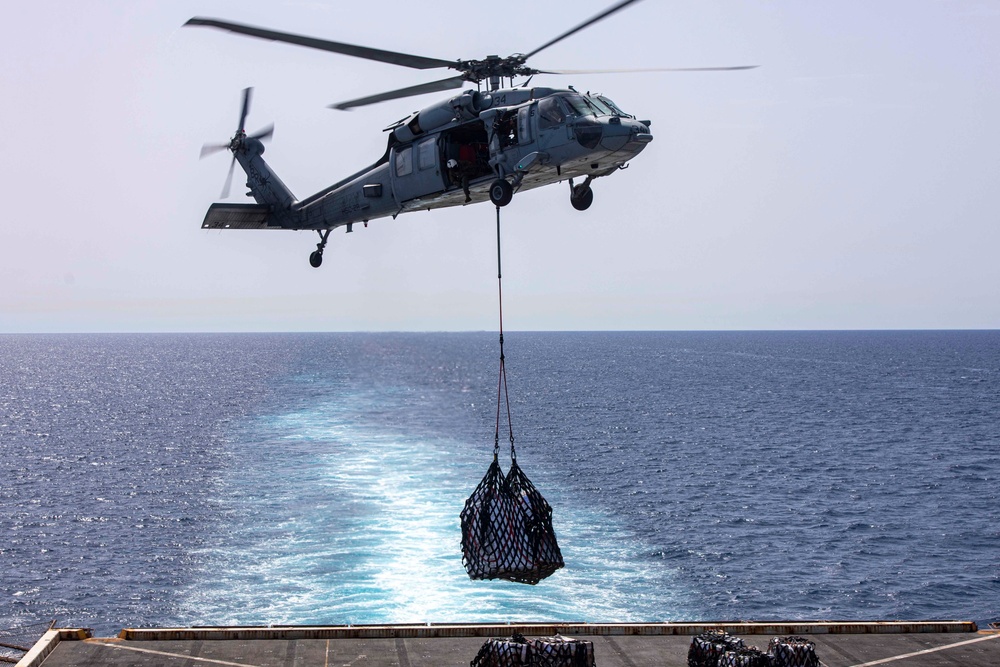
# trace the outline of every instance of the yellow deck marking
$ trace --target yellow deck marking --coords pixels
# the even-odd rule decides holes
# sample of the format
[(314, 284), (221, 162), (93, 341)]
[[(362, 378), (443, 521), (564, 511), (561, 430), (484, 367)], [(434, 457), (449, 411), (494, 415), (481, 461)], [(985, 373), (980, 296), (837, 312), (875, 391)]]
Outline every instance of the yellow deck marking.
[(166, 652), (149, 649), (99, 642), (100, 645), (115, 649), (133, 651), (167, 657), (171, 657), (194, 661), (234, 667), (258, 667), (247, 663), (240, 663), (199, 657), (183, 654)]
[(853, 665), (852, 667), (870, 667), (918, 656), (941, 651), (961, 646), (1000, 638), (1000, 634), (990, 634), (992, 635), (982, 636), (977, 638), (919, 651), (901, 655)]

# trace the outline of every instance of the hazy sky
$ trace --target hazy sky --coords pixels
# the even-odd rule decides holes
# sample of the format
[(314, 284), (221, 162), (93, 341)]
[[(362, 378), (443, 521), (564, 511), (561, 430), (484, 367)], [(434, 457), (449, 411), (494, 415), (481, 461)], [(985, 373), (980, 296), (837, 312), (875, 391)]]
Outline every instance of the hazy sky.
[[(565, 184), (518, 194), (505, 210), (505, 324), (508, 329), (670, 329), (1000, 328), (1000, 1), (802, 1), (645, 0), (532, 58), (534, 67), (560, 69), (758, 64), (749, 72), (602, 75), (536, 78), (535, 84), (604, 92), (630, 113), (653, 120), (654, 141), (628, 170), (594, 182), (595, 203), (586, 213), (572, 210)], [(9, 5), (0, 28), (0, 118), (4, 134), (0, 164), (0, 332), (133, 331), (486, 330), (496, 329), (495, 213), (489, 204), (378, 220), (348, 236), (334, 231), (319, 271), (307, 265), (317, 237), (311, 232), (202, 231), (199, 223), (221, 190), (230, 156), (197, 160), (202, 143), (226, 141), (236, 128), (241, 88), (257, 87), (247, 130), (277, 124), (265, 158), (296, 195), (303, 198), (380, 157), (385, 145), (384, 126), (447, 95), (436, 94), (344, 112), (325, 108), (331, 103), (447, 76), (180, 25), (193, 15), (214, 17), (450, 60), (529, 51), (611, 4), (611, 0), (487, 3), (434, 0), (170, 2), (42, 1)], [(238, 177), (231, 201), (245, 201)]]

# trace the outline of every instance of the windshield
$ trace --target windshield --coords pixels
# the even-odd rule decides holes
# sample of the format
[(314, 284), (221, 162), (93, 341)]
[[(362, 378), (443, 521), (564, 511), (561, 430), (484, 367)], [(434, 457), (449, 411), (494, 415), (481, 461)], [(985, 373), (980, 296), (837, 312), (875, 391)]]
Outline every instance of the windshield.
[(570, 106), (575, 114), (583, 116), (620, 116), (632, 118), (623, 112), (610, 100), (604, 96), (596, 95), (582, 95), (575, 93), (567, 94), (562, 97)]
[(613, 108), (609, 106), (599, 97), (589, 97), (585, 100), (598, 109), (598, 113), (601, 115), (615, 115)]
[(582, 96), (578, 94), (569, 94), (562, 97), (570, 106), (575, 114), (583, 116), (591, 115), (595, 115), (595, 107), (591, 104)]
[(608, 98), (604, 96), (597, 96), (595, 101), (600, 100), (604, 104), (609, 107), (614, 115), (622, 116), (627, 118), (631, 118), (632, 116), (626, 113), (619, 108), (613, 101)]

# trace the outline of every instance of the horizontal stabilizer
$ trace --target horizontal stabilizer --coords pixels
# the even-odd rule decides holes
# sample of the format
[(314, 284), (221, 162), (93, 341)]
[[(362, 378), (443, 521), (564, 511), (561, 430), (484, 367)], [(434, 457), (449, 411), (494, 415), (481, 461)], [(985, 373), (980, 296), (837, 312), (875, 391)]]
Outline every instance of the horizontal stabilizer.
[(282, 229), (280, 225), (269, 225), (270, 215), (270, 207), (256, 204), (231, 204), (215, 203), (210, 206), (202, 225), (202, 229)]

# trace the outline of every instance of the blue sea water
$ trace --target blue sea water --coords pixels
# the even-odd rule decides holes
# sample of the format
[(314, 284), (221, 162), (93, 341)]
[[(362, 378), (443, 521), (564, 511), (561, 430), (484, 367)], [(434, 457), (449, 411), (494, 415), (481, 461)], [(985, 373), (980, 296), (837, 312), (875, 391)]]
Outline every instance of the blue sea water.
[(459, 511), (492, 459), (499, 355), (494, 334), (0, 335), (0, 629), (53, 619), (109, 635), (124, 626), (553, 620), (620, 621), (755, 619), (998, 619), (1000, 607), (1000, 332), (507, 333), (505, 344), (518, 462), (551, 504), (566, 567), (536, 586), (469, 580), (461, 564)]

